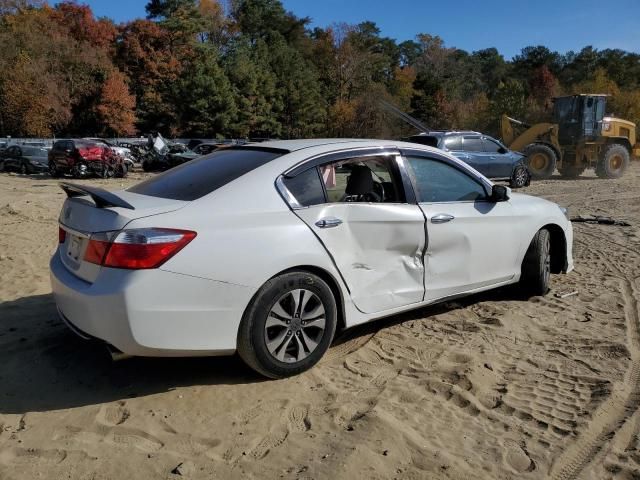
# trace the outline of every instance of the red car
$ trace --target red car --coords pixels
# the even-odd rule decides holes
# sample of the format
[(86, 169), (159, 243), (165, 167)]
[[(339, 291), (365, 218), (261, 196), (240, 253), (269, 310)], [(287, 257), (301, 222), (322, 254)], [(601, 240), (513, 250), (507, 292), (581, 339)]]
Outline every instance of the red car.
[(103, 143), (87, 140), (58, 140), (54, 144), (48, 155), (49, 174), (55, 178), (65, 174), (71, 175), (75, 178), (83, 178), (94, 175), (104, 178), (117, 177), (125, 177), (127, 170), (123, 160), (109, 146)]

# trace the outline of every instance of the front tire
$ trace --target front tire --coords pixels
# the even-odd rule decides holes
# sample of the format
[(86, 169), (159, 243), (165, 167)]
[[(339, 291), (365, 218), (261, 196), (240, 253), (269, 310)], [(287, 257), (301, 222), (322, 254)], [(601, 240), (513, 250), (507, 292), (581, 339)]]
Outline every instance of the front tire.
[(89, 174), (89, 168), (87, 164), (83, 162), (78, 162), (72, 167), (71, 172), (73, 178), (79, 179), (86, 178)]
[(122, 178), (126, 177), (128, 172), (128, 168), (127, 164), (123, 163), (122, 163), (115, 165), (115, 175), (113, 175), (117, 178)]
[(541, 229), (535, 235), (525, 255), (522, 265), (520, 283), (523, 289), (528, 295), (535, 296), (541, 296), (547, 294), (549, 287), (551, 269), (550, 232), (545, 229)]
[(57, 168), (56, 164), (52, 161), (50, 161), (49, 164), (49, 175), (53, 178), (58, 178), (60, 177), (60, 173)]
[(302, 373), (315, 365), (329, 348), (335, 333), (337, 322), (337, 307), (333, 292), (326, 282), (316, 275), (301, 271), (293, 271), (275, 277), (267, 282), (255, 295), (243, 316), (238, 337), (238, 354), (248, 365), (259, 373), (270, 378), (282, 378)]
[(617, 144), (611, 144), (604, 147), (600, 158), (596, 167), (595, 172), (598, 177), (611, 179), (616, 178), (620, 178), (624, 173), (628, 167), (630, 160), (630, 155), (628, 150), (623, 145)]
[(510, 187), (515, 189), (516, 188), (522, 188), (530, 184), (531, 175), (528, 170), (526, 166), (520, 164), (515, 167), (512, 174), (510, 181)]
[(541, 143), (539, 144), (533, 144), (528, 146), (525, 151), (527, 159), (527, 165), (531, 174), (534, 179), (545, 179), (551, 177), (555, 170), (557, 162), (557, 156), (554, 150), (549, 146)]

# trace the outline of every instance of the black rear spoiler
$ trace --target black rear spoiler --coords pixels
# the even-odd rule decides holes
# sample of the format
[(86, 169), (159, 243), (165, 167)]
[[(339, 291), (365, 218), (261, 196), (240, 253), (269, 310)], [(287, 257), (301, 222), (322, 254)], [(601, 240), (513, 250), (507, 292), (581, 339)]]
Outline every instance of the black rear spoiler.
[(135, 208), (130, 204), (114, 194), (101, 188), (81, 185), (65, 182), (61, 182), (60, 186), (65, 192), (69, 198), (88, 195), (92, 198), (98, 208), (119, 207), (134, 210)]

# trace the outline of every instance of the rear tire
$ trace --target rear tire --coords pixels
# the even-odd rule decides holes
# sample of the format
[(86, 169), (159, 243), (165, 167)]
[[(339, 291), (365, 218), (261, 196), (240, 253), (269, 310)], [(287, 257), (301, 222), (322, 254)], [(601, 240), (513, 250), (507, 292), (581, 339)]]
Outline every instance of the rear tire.
[(598, 177), (611, 179), (616, 178), (620, 178), (625, 172), (628, 167), (630, 160), (630, 155), (628, 150), (623, 145), (617, 144), (611, 144), (604, 147), (596, 167), (595, 172)]
[(518, 188), (522, 188), (530, 185), (531, 175), (526, 166), (522, 165), (517, 165), (514, 169), (510, 181), (510, 187), (515, 189)]
[(549, 146), (541, 143), (529, 145), (525, 150), (525, 154), (527, 158), (527, 164), (529, 171), (534, 179), (545, 179), (550, 177), (554, 173), (557, 162), (557, 156), (554, 150)]
[(535, 235), (525, 255), (521, 269), (521, 274), (520, 285), (527, 295), (536, 296), (541, 296), (546, 294), (549, 290), (549, 286), (551, 267), (550, 232), (545, 229), (541, 229)]
[(240, 356), (252, 369), (269, 378), (282, 378), (302, 373), (315, 365), (329, 348), (335, 333), (337, 322), (337, 311), (336, 302), (331, 289), (326, 282), (316, 275), (301, 271), (294, 271), (277, 276), (270, 280), (258, 291), (245, 311), (239, 330), (237, 350)]

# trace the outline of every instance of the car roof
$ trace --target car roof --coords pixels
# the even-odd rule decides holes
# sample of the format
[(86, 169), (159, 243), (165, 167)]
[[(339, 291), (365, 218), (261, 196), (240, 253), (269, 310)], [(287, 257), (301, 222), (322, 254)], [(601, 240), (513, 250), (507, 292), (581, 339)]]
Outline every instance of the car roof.
[(335, 145), (341, 148), (346, 146), (346, 144), (355, 144), (351, 146), (388, 146), (394, 142), (387, 140), (363, 139), (321, 138), (319, 139), (306, 139), (284, 140), (275, 140), (259, 142), (252, 142), (244, 144), (243, 147), (270, 148), (293, 152), (309, 148)]
[(475, 131), (467, 130), (435, 130), (428, 132), (422, 132), (411, 136), (411, 137), (422, 136), (436, 136), (457, 135), (484, 135), (483, 133)]

